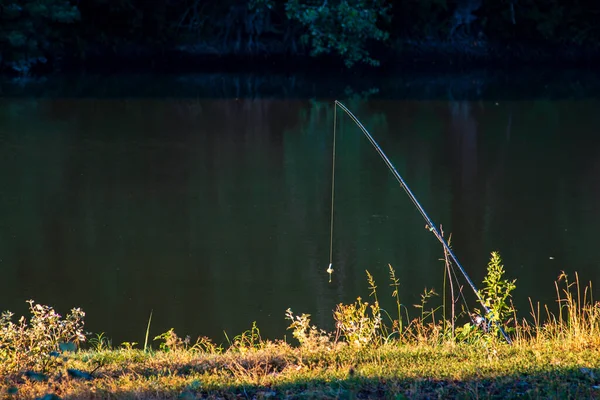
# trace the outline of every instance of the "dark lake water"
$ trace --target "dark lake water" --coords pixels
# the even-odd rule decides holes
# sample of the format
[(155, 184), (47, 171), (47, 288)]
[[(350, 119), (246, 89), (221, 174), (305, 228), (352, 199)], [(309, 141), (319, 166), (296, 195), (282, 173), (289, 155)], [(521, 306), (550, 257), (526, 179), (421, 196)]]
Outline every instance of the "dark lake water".
[(24, 313), (27, 299), (55, 306), (61, 313), (78, 306), (85, 310), (88, 331), (105, 333), (114, 342), (143, 341), (149, 313), (153, 310), (151, 337), (172, 328), (182, 335), (208, 335), (220, 342), (249, 328), (254, 320), (265, 337), (280, 338), (286, 333), (285, 309), (312, 314), (315, 323), (330, 329), (334, 305), (368, 295), (365, 268), (375, 275), (382, 299), (388, 297), (387, 264), (395, 266), (401, 283), (401, 299), (411, 310), (425, 287), (442, 291), (443, 270), (441, 246), (425, 228), (423, 220), (360, 131), (339, 113), (338, 127), (333, 277), (328, 283), (333, 100), (341, 99), (375, 137), (433, 220), (451, 234), (454, 250), (473, 280), (481, 283), (490, 251), (498, 250), (503, 257), (508, 277), (517, 279), (515, 303), (525, 316), (528, 312), (528, 297), (552, 304), (555, 292), (553, 282), (562, 270), (600, 283), (597, 232), (600, 220), (600, 90), (583, 80), (532, 80), (529, 92), (526, 77), (509, 85), (503, 80), (469, 76), (437, 81), (425, 76), (415, 80), (371, 81), (356, 90), (339, 81), (299, 82), (289, 77), (278, 80), (212, 76), (201, 78), (152, 77), (72, 79), (0, 84), (0, 309)]

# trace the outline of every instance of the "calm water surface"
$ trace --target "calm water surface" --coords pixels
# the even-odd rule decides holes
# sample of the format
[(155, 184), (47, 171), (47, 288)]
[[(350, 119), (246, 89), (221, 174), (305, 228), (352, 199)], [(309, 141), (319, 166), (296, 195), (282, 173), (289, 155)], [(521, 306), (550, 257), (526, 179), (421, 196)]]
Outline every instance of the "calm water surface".
[[(117, 344), (123, 341), (143, 342), (148, 316), (153, 309), (152, 336), (173, 328), (182, 335), (207, 335), (222, 342), (224, 329), (230, 337), (250, 327), (255, 320), (265, 337), (277, 338), (285, 334), (284, 312), (289, 306), (297, 313), (310, 313), (318, 325), (331, 328), (331, 312), (337, 303), (368, 295), (364, 269), (371, 271), (379, 282), (381, 298), (387, 296), (387, 263), (394, 265), (400, 278), (402, 301), (411, 308), (425, 287), (442, 290), (443, 272), (441, 249), (419, 215), (359, 130), (343, 117), (338, 124), (333, 281), (328, 284), (330, 202), (333, 111), (332, 98), (281, 98), (239, 97), (200, 98), (171, 96), (109, 97), (4, 96), (0, 100), (0, 309), (25, 313), (27, 298), (55, 306), (62, 313), (77, 305), (87, 312), (87, 330), (106, 333)], [(553, 282), (562, 269), (600, 283), (600, 263), (597, 256), (597, 233), (600, 219), (600, 102), (593, 97), (548, 99), (401, 99), (341, 98), (374, 135), (434, 221), (451, 234), (456, 253), (475, 282), (481, 282), (490, 250), (501, 251), (509, 277), (517, 278), (516, 305), (527, 314), (527, 298), (552, 303), (554, 292)]]

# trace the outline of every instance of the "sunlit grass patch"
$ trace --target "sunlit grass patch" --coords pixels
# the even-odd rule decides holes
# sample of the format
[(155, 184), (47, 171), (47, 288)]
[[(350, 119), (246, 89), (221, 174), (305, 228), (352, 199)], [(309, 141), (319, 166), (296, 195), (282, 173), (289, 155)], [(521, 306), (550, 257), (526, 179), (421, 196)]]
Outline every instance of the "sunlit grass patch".
[[(89, 371), (101, 359), (104, 363), (91, 381), (71, 378), (59, 372), (51, 374), (47, 382), (28, 381), (14, 376), (10, 379), (23, 398), (37, 397), (51, 391), (61, 397), (114, 398), (173, 398), (184, 395), (188, 398), (210, 397), (215, 398), (255, 397), (260, 398), (316, 398), (383, 397), (382, 393), (420, 398), (444, 396), (491, 397), (514, 397), (529, 393), (532, 397), (553, 395), (584, 395), (589, 398), (596, 390), (600, 353), (597, 349), (573, 350), (563, 344), (558, 355), (553, 348), (559, 341), (540, 346), (499, 344), (492, 352), (471, 344), (444, 345), (406, 344), (389, 343), (366, 350), (345, 346), (335, 351), (323, 352), (306, 360), (300, 348), (282, 344), (263, 349), (251, 349), (244, 353), (200, 354), (184, 351), (144, 353), (140, 350), (113, 350), (104, 352), (100, 358), (95, 353), (82, 351), (69, 358), (66, 367)], [(3, 382), (2, 389), (5, 394), (8, 388)]]

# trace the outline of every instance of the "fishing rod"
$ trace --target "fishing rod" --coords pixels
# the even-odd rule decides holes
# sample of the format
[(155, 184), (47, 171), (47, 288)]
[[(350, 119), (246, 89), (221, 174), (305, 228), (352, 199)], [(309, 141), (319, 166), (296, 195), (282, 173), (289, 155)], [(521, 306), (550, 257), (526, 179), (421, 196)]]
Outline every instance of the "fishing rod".
[[(361, 130), (378, 153), (417, 209), (426, 222), (426, 227), (436, 237), (460, 271), (475, 294), (479, 302), (487, 315), (491, 313), (490, 309), (486, 306), (484, 301), (481, 297), (476, 287), (450, 247), (417, 199), (395, 167), (369, 132), (352, 112), (343, 104), (336, 99), (334, 107), (340, 107), (352, 120)], [(511, 340), (508, 336), (503, 328), (498, 324), (499, 329), (507, 343), (512, 344)], [(330, 263), (327, 271), (330, 275), (333, 272), (331, 254), (330, 256)], [(331, 225), (333, 231), (333, 212), (332, 214)], [(338, 117), (334, 112), (334, 120)], [(334, 133), (334, 147), (335, 145), (335, 131)], [(333, 189), (332, 191), (332, 203), (333, 201)], [(334, 122), (334, 132), (335, 130), (335, 120)], [(335, 146), (334, 148), (334, 158), (335, 156)]]

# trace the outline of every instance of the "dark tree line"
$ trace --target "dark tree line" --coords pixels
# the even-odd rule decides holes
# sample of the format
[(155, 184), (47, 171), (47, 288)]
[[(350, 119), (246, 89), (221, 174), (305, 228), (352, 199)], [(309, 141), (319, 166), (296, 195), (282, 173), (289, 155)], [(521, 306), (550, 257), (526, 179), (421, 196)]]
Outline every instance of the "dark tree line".
[(506, 53), (529, 52), (532, 58), (546, 49), (561, 49), (562, 54), (574, 56), (581, 53), (596, 53), (600, 36), (600, 4), (578, 0), (219, 0), (0, 0), (0, 68), (26, 74), (35, 68), (50, 70), (57, 66), (93, 58), (118, 58), (123, 55), (131, 57), (176, 50), (190, 54), (267, 56), (274, 55), (318, 56), (330, 55), (339, 59), (349, 67), (359, 64), (379, 65), (381, 59), (393, 54), (400, 58), (409, 52), (424, 52), (441, 55), (455, 53), (473, 57), (484, 57), (502, 48)]

